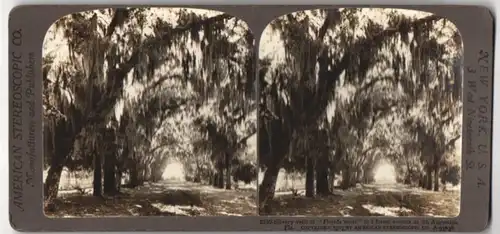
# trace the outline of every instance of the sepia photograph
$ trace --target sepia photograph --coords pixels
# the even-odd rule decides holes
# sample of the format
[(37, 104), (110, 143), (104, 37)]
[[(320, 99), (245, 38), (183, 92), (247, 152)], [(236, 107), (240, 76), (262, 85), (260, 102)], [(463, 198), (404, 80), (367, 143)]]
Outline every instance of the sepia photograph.
[(186, 8), (154, 8), (144, 7), (107, 9), (71, 13), (55, 21), (46, 34), (43, 47), (43, 84), (44, 210), (46, 216), (54, 218), (150, 216), (257, 216), (258, 165), (257, 160), (257, 115), (254, 43), (254, 38), (245, 22), (223, 12)]
[(457, 217), (460, 207), (461, 162), (463, 52), (461, 36), (454, 24), (443, 17), (420, 11), (384, 8), (342, 8), (338, 9), (319, 9), (294, 12), (277, 18), (267, 26), (259, 43), (259, 101), (258, 150), (259, 214), (273, 216), (397, 216)]

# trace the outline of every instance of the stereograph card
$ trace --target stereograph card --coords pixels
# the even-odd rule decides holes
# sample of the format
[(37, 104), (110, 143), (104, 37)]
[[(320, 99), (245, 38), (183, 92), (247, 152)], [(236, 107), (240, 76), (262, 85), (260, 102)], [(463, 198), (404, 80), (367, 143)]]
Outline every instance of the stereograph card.
[(396, 231), (479, 232), (487, 227), (490, 216), (490, 179), (491, 172), (494, 20), (490, 10), (480, 6), (314, 5), (279, 6), (275, 5), (195, 6), (179, 5), (157, 6), (125, 5), (28, 5), (11, 10), (9, 25), (10, 151), (10, 224), (17, 231)]

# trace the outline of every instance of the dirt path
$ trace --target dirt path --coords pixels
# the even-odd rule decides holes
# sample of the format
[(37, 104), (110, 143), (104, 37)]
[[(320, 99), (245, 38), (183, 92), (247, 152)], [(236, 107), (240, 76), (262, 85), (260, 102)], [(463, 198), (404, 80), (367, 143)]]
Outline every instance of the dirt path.
[(436, 192), (407, 187), (403, 185), (395, 184), (376, 184), (374, 185), (364, 185), (348, 191), (335, 190), (333, 195), (323, 197), (307, 198), (303, 196), (295, 196), (285, 193), (278, 193), (271, 205), (272, 208), (270, 213), (260, 213), (271, 215), (304, 216), (435, 216), (453, 217), (459, 214), (459, 202), (460, 196), (459, 191)]
[[(213, 216), (235, 216), (256, 215), (256, 189), (243, 189), (233, 190), (217, 189), (211, 186), (197, 184), (195, 183), (175, 181), (163, 181), (157, 185), (161, 189), (153, 189), (153, 192), (161, 191), (168, 187), (168, 191), (180, 191), (189, 192), (194, 195), (199, 195), (202, 204), (206, 211), (201, 213), (204, 215)], [(146, 189), (146, 191), (139, 191), (139, 193), (146, 194), (151, 193), (151, 189)]]
[(188, 182), (174, 181), (162, 181), (158, 183), (149, 183), (135, 189), (122, 189), (123, 194), (114, 197), (104, 198), (94, 197), (88, 194), (68, 193), (67, 192), (58, 199), (56, 205), (56, 210), (52, 212), (46, 212), (47, 216), (66, 217), (127, 216), (170, 216), (174, 215), (187, 216), (235, 216), (256, 215), (255, 190), (247, 189), (234, 190), (216, 189), (212, 187)]

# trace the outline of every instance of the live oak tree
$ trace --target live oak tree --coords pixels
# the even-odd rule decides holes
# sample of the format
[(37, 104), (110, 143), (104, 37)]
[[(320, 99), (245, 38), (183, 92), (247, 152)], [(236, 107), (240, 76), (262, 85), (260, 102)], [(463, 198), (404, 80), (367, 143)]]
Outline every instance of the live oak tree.
[(425, 173), (422, 183), (422, 187), (439, 191), (440, 169), (447, 166), (446, 159), (447, 155), (452, 155), (456, 158), (459, 153), (455, 149), (461, 138), (461, 130), (462, 106), (461, 95), (462, 77), (460, 69), (457, 65), (457, 61), (461, 61), (462, 51), (460, 36), (456, 28), (445, 20), (441, 20), (438, 24), (428, 25), (418, 28), (418, 35), (413, 38), (409, 48), (412, 57), (411, 62), (406, 64), (406, 69), (398, 75), (409, 78), (402, 79), (401, 85), (402, 91), (407, 98), (401, 102), (407, 106), (400, 109), (404, 123), (403, 129), (407, 130), (417, 144), (409, 142), (404, 143), (405, 151), (413, 150), (407, 156), (417, 153)]
[[(146, 86), (146, 91), (142, 92), (136, 101), (131, 101), (127, 102), (127, 108), (123, 108), (126, 115), (132, 121), (127, 121), (122, 124), (129, 124), (123, 128), (130, 130), (123, 133), (128, 153), (127, 157), (123, 158), (129, 166), (127, 167), (130, 177), (129, 186), (134, 187), (140, 185), (147, 180), (157, 180), (161, 177), (162, 169), (158, 170), (157, 166), (164, 166), (164, 157), (157, 152), (157, 148), (167, 146), (164, 142), (156, 143), (160, 140), (167, 136), (165, 133), (170, 126), (166, 123), (166, 119), (171, 116), (180, 111), (183, 105), (187, 105), (186, 100), (187, 97), (180, 92), (176, 91), (175, 86), (165, 86), (156, 87)], [(167, 92), (160, 90), (166, 88)]]

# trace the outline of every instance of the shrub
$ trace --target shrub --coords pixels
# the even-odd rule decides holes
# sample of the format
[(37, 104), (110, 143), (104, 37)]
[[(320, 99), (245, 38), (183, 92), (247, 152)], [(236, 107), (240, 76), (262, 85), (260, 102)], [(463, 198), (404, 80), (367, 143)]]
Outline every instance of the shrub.
[(233, 172), (233, 179), (236, 181), (242, 181), (246, 184), (250, 184), (253, 181), (257, 179), (257, 173), (258, 175), (257, 167), (249, 163), (245, 163), (245, 164), (237, 166)]
[(454, 166), (449, 166), (442, 170), (441, 175), (441, 181), (443, 184), (448, 183), (452, 184), (454, 186), (460, 184), (461, 177), (461, 173), (460, 166), (458, 165), (452, 165)]

